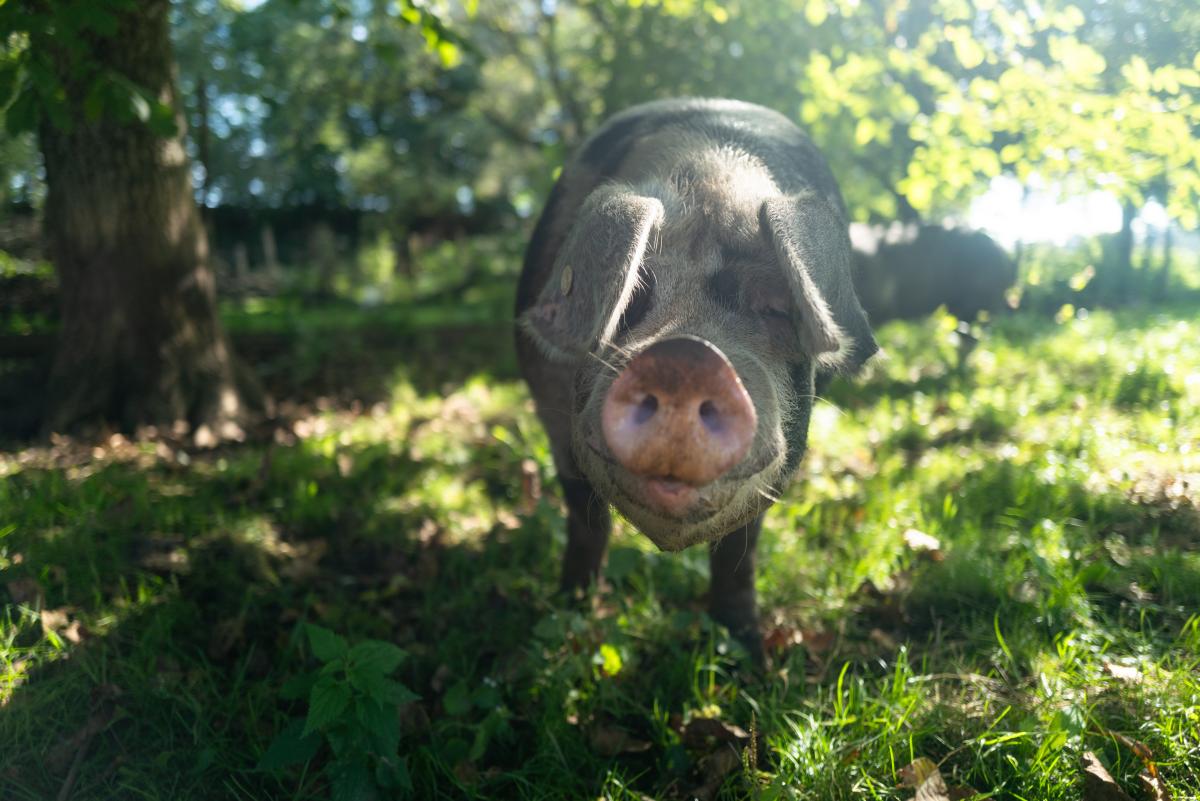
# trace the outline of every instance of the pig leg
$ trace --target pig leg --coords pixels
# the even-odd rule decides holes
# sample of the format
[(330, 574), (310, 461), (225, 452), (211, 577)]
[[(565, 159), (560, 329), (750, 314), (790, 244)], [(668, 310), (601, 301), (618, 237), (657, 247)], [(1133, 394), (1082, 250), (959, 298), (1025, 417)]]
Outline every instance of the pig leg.
[(561, 483), (568, 508), (567, 530), (568, 538), (562, 566), (561, 587), (564, 592), (573, 593), (578, 590), (585, 590), (598, 579), (612, 526), (612, 520), (608, 503), (594, 491), (590, 483), (581, 479), (562, 478)]
[(709, 613), (712, 618), (726, 627), (750, 652), (755, 661), (761, 663), (763, 659), (762, 641), (756, 612), (755, 569), (755, 552), (764, 516), (760, 515), (747, 525), (725, 536), (710, 551), (710, 578)]

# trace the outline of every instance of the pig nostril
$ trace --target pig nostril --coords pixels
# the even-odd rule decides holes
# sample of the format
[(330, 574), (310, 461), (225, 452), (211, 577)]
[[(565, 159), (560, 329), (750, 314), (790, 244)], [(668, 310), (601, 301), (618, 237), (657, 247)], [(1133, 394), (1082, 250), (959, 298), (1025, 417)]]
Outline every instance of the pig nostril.
[(710, 400), (704, 400), (699, 407), (699, 416), (705, 428), (714, 433), (719, 433), (725, 429), (724, 422), (714, 403)]
[(634, 423), (640, 425), (645, 423), (656, 413), (658, 406), (658, 399), (653, 395), (647, 394), (634, 409), (633, 418)]

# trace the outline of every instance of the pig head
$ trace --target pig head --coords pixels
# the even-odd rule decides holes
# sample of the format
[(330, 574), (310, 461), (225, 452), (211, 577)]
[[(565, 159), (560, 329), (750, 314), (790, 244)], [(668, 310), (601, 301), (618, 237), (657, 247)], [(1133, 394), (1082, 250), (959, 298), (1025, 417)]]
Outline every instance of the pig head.
[(615, 117), (595, 134), (565, 169), (534, 232), (518, 292), (518, 350), (522, 368), (548, 432), (570, 512), (564, 586), (584, 585), (600, 568), (612, 504), (663, 550), (674, 550), (740, 533), (743, 550), (752, 547), (761, 515), (792, 478), (805, 449), (815, 385), (820, 375), (858, 369), (877, 349), (851, 282), (851, 253), (843, 201), (824, 160), (800, 130), (772, 110), (734, 101), (682, 100), (644, 104)]

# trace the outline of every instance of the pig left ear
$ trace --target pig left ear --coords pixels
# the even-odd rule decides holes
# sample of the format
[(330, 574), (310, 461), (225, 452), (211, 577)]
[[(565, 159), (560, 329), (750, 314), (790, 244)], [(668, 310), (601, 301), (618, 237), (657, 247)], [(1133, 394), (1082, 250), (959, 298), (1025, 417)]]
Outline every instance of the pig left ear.
[(519, 318), (522, 328), (550, 359), (572, 362), (610, 341), (619, 322), (620, 315), (637, 286), (640, 266), (663, 217), (663, 205), (658, 199), (639, 195), (619, 184), (607, 184), (593, 191), (582, 206), (557, 257), (549, 280), (533, 305)]
[(850, 373), (857, 371), (879, 349), (852, 284), (852, 257), (847, 224), (841, 212), (815, 191), (795, 195), (767, 199), (761, 206), (759, 216), (762, 232), (772, 245), (789, 283), (797, 310), (796, 326), (801, 348), (824, 367)]

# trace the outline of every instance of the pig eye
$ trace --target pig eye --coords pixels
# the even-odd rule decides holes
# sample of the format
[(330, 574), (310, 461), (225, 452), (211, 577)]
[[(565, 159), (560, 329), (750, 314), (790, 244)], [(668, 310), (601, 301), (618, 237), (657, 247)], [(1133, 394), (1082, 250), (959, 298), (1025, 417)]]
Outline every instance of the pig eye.
[(739, 284), (735, 272), (729, 269), (723, 269), (710, 276), (707, 283), (707, 291), (712, 300), (722, 307), (730, 311), (736, 311), (739, 303)]
[(618, 328), (619, 333), (627, 333), (644, 319), (652, 304), (653, 291), (655, 286), (654, 274), (648, 270), (642, 269), (639, 274), (639, 281), (621, 317)]

